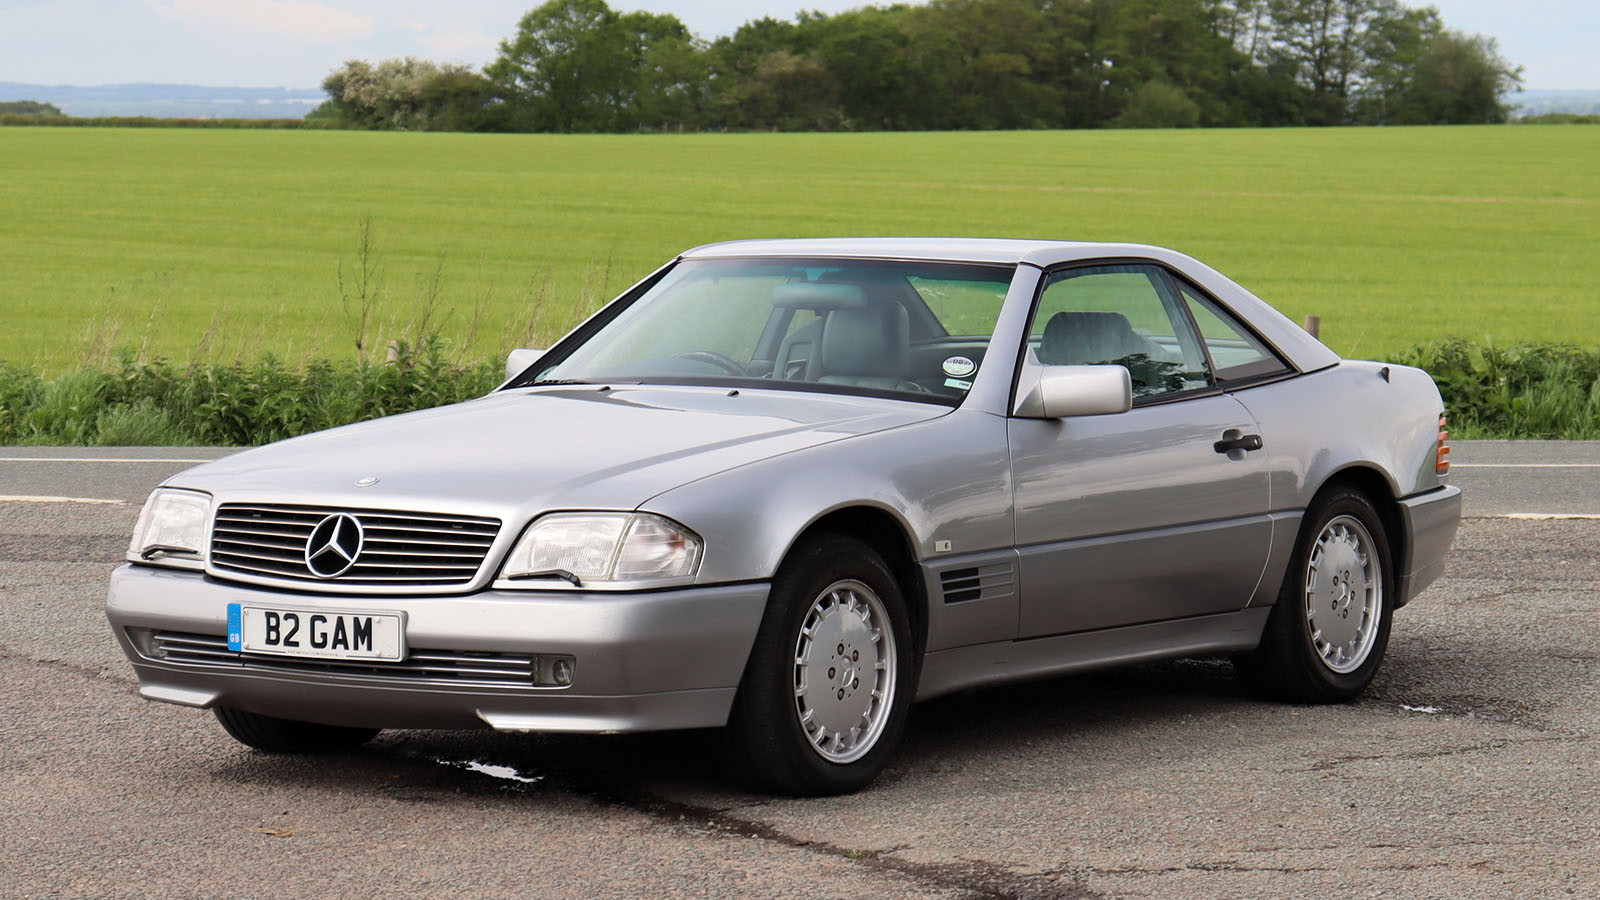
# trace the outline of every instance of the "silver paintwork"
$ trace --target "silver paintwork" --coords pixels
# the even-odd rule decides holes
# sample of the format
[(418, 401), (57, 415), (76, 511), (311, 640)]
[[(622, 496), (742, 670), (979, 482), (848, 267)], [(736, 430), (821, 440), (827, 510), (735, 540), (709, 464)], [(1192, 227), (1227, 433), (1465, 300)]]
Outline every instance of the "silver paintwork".
[[(1240, 286), (1181, 253), (1142, 245), (934, 239), (740, 241), (695, 248), (681, 258), (838, 257), (986, 262), (1017, 267), (986, 353), (959, 407), (861, 394), (646, 384), (545, 386), (501, 390), (467, 403), (340, 428), (238, 454), (173, 476), (169, 485), (207, 492), (221, 502), (300, 502), (335, 508), (386, 509), (494, 517), (505, 523), (475, 579), (452, 589), (309, 584), (130, 563), (114, 573), (106, 612), (149, 698), (192, 705), (228, 705), (266, 714), (349, 725), (560, 730), (631, 730), (719, 725), (725, 722), (778, 565), (809, 529), (848, 526), (913, 564), (903, 588), (917, 616), (918, 698), (963, 688), (1144, 659), (1251, 650), (1283, 583), (1304, 509), (1330, 478), (1367, 478), (1394, 528), (1397, 608), (1437, 577), (1460, 517), (1460, 492), (1433, 473), (1439, 394), (1425, 372), (1401, 366), (1344, 361)], [(1038, 285), (1052, 266), (1107, 260), (1154, 262), (1184, 276), (1254, 327), (1292, 368), (1282, 380), (1106, 414), (1034, 419), (1017, 414), (1030, 389), (1022, 344)], [(490, 689), (362, 676), (264, 672), (242, 665), (177, 665), (141, 653), (141, 628), (223, 634), (227, 602), (283, 601), (288, 590), (297, 606), (403, 611), (410, 647), (573, 655), (577, 672), (570, 688)], [(704, 556), (692, 584), (663, 590), (494, 585), (499, 565), (527, 524), (545, 511), (646, 511), (682, 523), (705, 540)], [(1260, 450), (1217, 453), (1213, 442), (1242, 434), (1261, 434)], [(947, 599), (944, 580), (969, 590)]]
[[(300, 595), (208, 580), (195, 574), (143, 566), (122, 566), (113, 573), (107, 612), (147, 696), (193, 706), (229, 705), (265, 714), (365, 727), (467, 728), (514, 722), (511, 730), (600, 731), (713, 726), (723, 724), (754, 632), (766, 604), (767, 585), (754, 583), (654, 592), (576, 596), (560, 593), (483, 591), (463, 596), (338, 596)], [(571, 686), (528, 688), (466, 686), (443, 679), (387, 679), (362, 675), (286, 673), (231, 663), (186, 666), (165, 663), (142, 650), (130, 628), (225, 634), (227, 602), (280, 607), (292, 598), (293, 606), (404, 614), (408, 647), (529, 654), (572, 654), (577, 661)]]
[(1124, 415), (1051, 420), (1013, 419), (1008, 422), (1012, 469), (1016, 487), (1013, 515), (1021, 560), (1022, 598), (1018, 637), (1031, 637), (1237, 610), (1246, 606), (1261, 579), (1271, 545), (1269, 474), (1259, 451), (1235, 460), (1214, 451), (1214, 443), (1230, 430), (1259, 434), (1260, 427), (1233, 395), (1218, 395), (1136, 409)]
[(545, 353), (545, 349), (519, 348), (511, 351), (508, 356), (505, 368), (505, 376), (507, 381), (533, 364)]
[(1397, 504), (1403, 524), (1403, 530), (1408, 539), (1406, 560), (1394, 560), (1397, 570), (1395, 607), (1399, 607), (1413, 598), (1443, 573), (1447, 552), (1454, 539), (1461, 519), (1462, 507), (1461, 489), (1453, 485), (1446, 485), (1429, 492), (1400, 499)]
[(1132, 388), (1129, 370), (1122, 366), (1046, 366), (1035, 364), (1029, 360), (1019, 373), (1016, 402), (1012, 414), (1023, 418), (1054, 419), (1079, 416), (1120, 414), (1129, 411), (1132, 405)]

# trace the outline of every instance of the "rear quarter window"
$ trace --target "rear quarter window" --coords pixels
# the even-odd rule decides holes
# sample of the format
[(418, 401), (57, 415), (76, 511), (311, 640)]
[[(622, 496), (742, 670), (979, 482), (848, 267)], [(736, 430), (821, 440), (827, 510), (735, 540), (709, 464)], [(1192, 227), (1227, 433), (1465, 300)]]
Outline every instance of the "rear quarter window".
[(1264, 344), (1229, 314), (1185, 285), (1180, 285), (1180, 290), (1213, 363), (1213, 377), (1220, 386), (1288, 372), (1288, 367)]

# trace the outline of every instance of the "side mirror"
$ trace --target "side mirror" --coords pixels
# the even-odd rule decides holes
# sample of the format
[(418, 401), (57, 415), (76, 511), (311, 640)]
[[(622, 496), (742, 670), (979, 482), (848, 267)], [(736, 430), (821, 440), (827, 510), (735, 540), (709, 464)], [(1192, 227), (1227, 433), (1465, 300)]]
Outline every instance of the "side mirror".
[(1124, 413), (1130, 409), (1132, 402), (1131, 379), (1128, 368), (1118, 365), (1059, 366), (1025, 365), (1019, 384), (1014, 416), (1030, 418), (1056, 418)]
[(505, 371), (505, 377), (509, 379), (519, 374), (530, 366), (545, 353), (545, 349), (533, 349), (519, 348), (511, 351), (507, 359)]

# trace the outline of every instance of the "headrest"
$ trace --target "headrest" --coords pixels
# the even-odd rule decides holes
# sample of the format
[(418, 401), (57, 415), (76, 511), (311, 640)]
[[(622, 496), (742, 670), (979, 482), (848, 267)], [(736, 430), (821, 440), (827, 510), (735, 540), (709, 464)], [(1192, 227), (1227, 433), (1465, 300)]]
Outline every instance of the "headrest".
[(1128, 319), (1119, 312), (1090, 311), (1057, 312), (1048, 320), (1038, 355), (1041, 362), (1048, 365), (1078, 365), (1111, 363), (1135, 354), (1149, 352), (1149, 345), (1137, 335)]
[(909, 359), (909, 317), (904, 307), (896, 303), (882, 303), (864, 308), (844, 308), (831, 310), (824, 321), (820, 350), (820, 368), (826, 375), (847, 375), (897, 378), (905, 374)]

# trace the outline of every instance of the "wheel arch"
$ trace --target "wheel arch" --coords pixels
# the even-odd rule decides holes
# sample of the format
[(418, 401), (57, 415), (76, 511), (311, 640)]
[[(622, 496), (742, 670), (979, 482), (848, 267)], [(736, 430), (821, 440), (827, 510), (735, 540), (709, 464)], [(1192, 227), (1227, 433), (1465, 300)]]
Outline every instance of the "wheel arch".
[(857, 503), (834, 508), (817, 516), (798, 532), (783, 553), (782, 559), (787, 560), (797, 548), (809, 540), (823, 534), (839, 534), (861, 541), (879, 554), (889, 568), (906, 601), (905, 606), (912, 619), (910, 625), (916, 658), (920, 659), (926, 647), (928, 616), (928, 594), (908, 525), (897, 515), (886, 507), (865, 503)]

